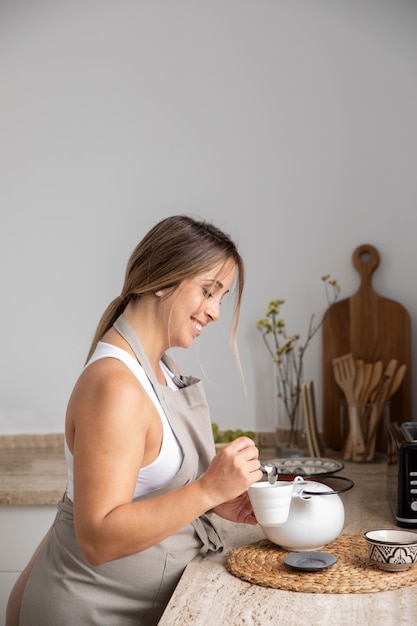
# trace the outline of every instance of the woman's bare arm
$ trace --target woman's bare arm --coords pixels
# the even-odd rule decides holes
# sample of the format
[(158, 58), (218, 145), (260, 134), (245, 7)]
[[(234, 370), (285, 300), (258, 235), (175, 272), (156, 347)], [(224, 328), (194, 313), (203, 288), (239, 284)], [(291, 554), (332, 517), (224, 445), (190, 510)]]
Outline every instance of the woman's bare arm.
[(234, 441), (215, 457), (207, 471), (199, 480), (157, 498), (141, 502), (132, 502), (138, 472), (157, 457), (161, 442), (162, 428), (159, 416), (150, 398), (131, 372), (115, 359), (103, 359), (89, 366), (78, 381), (69, 404), (67, 418), (67, 440), (74, 457), (74, 510), (75, 528), (80, 547), (86, 559), (94, 565), (131, 555), (158, 543), (179, 530), (203, 513), (239, 496), (254, 482), (260, 479), (258, 452), (252, 440), (243, 437)]

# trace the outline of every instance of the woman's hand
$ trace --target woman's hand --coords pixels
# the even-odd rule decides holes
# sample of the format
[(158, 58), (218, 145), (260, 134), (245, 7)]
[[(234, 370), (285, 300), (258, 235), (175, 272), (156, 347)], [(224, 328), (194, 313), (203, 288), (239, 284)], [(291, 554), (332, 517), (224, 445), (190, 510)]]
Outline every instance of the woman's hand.
[(216, 514), (223, 518), (233, 522), (244, 523), (254, 525), (258, 523), (253, 512), (252, 506), (247, 492), (244, 493), (229, 501), (219, 505), (213, 509)]
[(229, 503), (243, 494), (249, 486), (263, 478), (258, 457), (259, 452), (252, 439), (245, 437), (239, 437), (223, 448), (213, 459), (205, 474), (199, 479), (202, 487), (213, 504), (211, 509), (215, 509), (220, 505), (227, 504), (230, 510), (235, 507)]

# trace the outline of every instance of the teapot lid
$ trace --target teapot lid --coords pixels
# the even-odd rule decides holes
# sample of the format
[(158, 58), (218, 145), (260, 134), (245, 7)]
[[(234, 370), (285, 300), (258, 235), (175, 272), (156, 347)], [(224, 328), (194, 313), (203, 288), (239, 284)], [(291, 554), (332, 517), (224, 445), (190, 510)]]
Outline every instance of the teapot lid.
[[(354, 486), (354, 482), (350, 479), (345, 477), (337, 476), (330, 476), (331, 480), (338, 480), (348, 484), (346, 484), (338, 489), (331, 489), (323, 482), (326, 489), (318, 490), (317, 489), (309, 491), (308, 487), (302, 489), (303, 495), (309, 495), (313, 496), (318, 495), (324, 496), (337, 494), (345, 492), (349, 490)], [(296, 476), (293, 482), (294, 484), (303, 485), (308, 485), (309, 482), (313, 486), (319, 486), (322, 484), (317, 481), (312, 481), (304, 478), (300, 476)]]

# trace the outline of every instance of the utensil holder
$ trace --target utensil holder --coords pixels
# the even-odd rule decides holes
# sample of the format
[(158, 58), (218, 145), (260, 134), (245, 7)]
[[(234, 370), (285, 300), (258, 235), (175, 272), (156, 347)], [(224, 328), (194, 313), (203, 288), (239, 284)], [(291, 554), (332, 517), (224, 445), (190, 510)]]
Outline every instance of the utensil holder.
[(390, 402), (385, 403), (381, 409), (375, 404), (371, 403), (363, 404), (356, 403), (354, 404), (359, 420), (359, 424), (365, 446), (363, 453), (356, 455), (352, 454), (352, 447), (354, 443), (351, 439), (351, 435), (350, 422), (348, 412), (348, 404), (344, 400), (340, 402), (340, 426), (341, 440), (343, 444), (344, 459), (359, 462), (372, 461), (375, 454), (375, 444), (378, 433), (382, 430), (387, 431), (390, 420)]

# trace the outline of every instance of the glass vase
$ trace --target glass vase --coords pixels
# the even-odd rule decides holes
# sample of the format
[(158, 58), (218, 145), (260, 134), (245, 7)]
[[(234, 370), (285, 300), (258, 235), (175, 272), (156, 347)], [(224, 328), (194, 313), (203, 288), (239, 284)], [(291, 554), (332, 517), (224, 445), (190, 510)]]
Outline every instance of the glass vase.
[(275, 442), (277, 458), (299, 458), (307, 455), (307, 446), (302, 408), (301, 397), (292, 423), (288, 415), (282, 402), (278, 398), (277, 416), (275, 434)]

